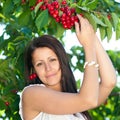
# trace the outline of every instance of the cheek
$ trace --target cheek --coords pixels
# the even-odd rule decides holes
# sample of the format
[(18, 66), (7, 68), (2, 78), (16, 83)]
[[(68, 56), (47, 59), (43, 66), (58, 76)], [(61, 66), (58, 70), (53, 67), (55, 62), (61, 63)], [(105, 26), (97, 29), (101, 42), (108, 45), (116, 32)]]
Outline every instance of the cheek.
[(52, 65), (52, 69), (53, 68), (57, 70), (61, 69), (60, 68), (60, 64), (58, 63), (56, 63)]
[(39, 69), (35, 69), (36, 74), (37, 74), (40, 79), (44, 76), (45, 73), (44, 70)]

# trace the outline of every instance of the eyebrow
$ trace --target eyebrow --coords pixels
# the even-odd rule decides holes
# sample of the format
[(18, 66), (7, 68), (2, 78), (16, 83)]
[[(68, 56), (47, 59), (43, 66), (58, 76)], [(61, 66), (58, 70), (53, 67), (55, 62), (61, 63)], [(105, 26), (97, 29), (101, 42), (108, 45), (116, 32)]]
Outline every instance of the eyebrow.
[[(50, 56), (46, 59), (49, 59), (53, 57), (57, 59), (59, 58), (56, 56)], [(38, 62), (41, 62), (45, 60), (36, 60), (38, 61), (34, 62), (33, 61), (34, 65)]]

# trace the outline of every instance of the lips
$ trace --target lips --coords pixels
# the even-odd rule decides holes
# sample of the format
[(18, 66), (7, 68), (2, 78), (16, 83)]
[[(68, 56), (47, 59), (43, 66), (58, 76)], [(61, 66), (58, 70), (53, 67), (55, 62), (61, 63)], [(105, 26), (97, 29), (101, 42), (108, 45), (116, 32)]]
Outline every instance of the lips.
[(45, 78), (49, 78), (55, 76), (57, 74), (50, 74), (45, 76), (47, 77)]

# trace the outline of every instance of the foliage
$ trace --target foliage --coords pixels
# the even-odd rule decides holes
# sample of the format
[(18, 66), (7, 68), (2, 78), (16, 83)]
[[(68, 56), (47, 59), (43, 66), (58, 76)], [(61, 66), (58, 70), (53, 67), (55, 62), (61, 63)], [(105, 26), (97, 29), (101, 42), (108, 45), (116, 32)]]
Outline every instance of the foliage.
[[(4, 26), (4, 31), (0, 37), (0, 53), (6, 56), (5, 59), (0, 59), (0, 97), (0, 117), (4, 119), (8, 118), (11, 120), (19, 120), (20, 118), (18, 112), (19, 95), (16, 93), (22, 90), (25, 85), (24, 76), (24, 62), (23, 64), (24, 56), (24, 49), (27, 44), (33, 37), (44, 34), (49, 34), (53, 35), (58, 38), (64, 43), (62, 40), (65, 34), (66, 30), (62, 27), (61, 23), (57, 23), (53, 17), (49, 14), (48, 10), (40, 10), (39, 8), (43, 3), (36, 4), (36, 0), (0, 0), (0, 24)], [(112, 30), (116, 31), (116, 39), (118, 40), (120, 37), (120, 4), (119, 4), (113, 0), (107, 1), (109, 0), (92, 0), (94, 1), (86, 0), (67, 0), (68, 6), (76, 9), (76, 13), (84, 15), (90, 22), (93, 26), (95, 30), (99, 29), (102, 41), (106, 36), (109, 41), (112, 35)], [(107, 101), (108, 101), (107, 105), (100, 106), (100, 107), (90, 112), (94, 119), (102, 120), (107, 116), (112, 120), (116, 119), (120, 119), (120, 115), (119, 110), (120, 99), (118, 93), (120, 89), (117, 86), (111, 95)], [(73, 46), (69, 54), (70, 60), (74, 56), (76, 56), (78, 60), (76, 63), (76, 66), (70, 61), (73, 70), (79, 69), (83, 73), (84, 54), (82, 48), (77, 46)], [(118, 73), (120, 73), (120, 52), (108, 51), (111, 58)], [(70, 31), (74, 32), (74, 27), (72, 27)], [(32, 11), (31, 8), (31, 7), (36, 6)], [(100, 112), (105, 110), (105, 113)], [(79, 52), (81, 54), (78, 54), (78, 50)]]

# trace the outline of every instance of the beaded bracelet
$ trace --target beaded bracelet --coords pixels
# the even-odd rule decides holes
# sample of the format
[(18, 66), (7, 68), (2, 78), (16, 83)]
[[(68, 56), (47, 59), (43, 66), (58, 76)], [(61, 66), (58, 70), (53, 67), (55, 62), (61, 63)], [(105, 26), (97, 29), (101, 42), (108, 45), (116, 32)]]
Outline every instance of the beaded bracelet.
[(93, 66), (97, 68), (99, 67), (99, 63), (98, 65), (95, 61), (90, 61), (92, 62), (85, 62), (84, 67), (85, 70), (86, 66)]

